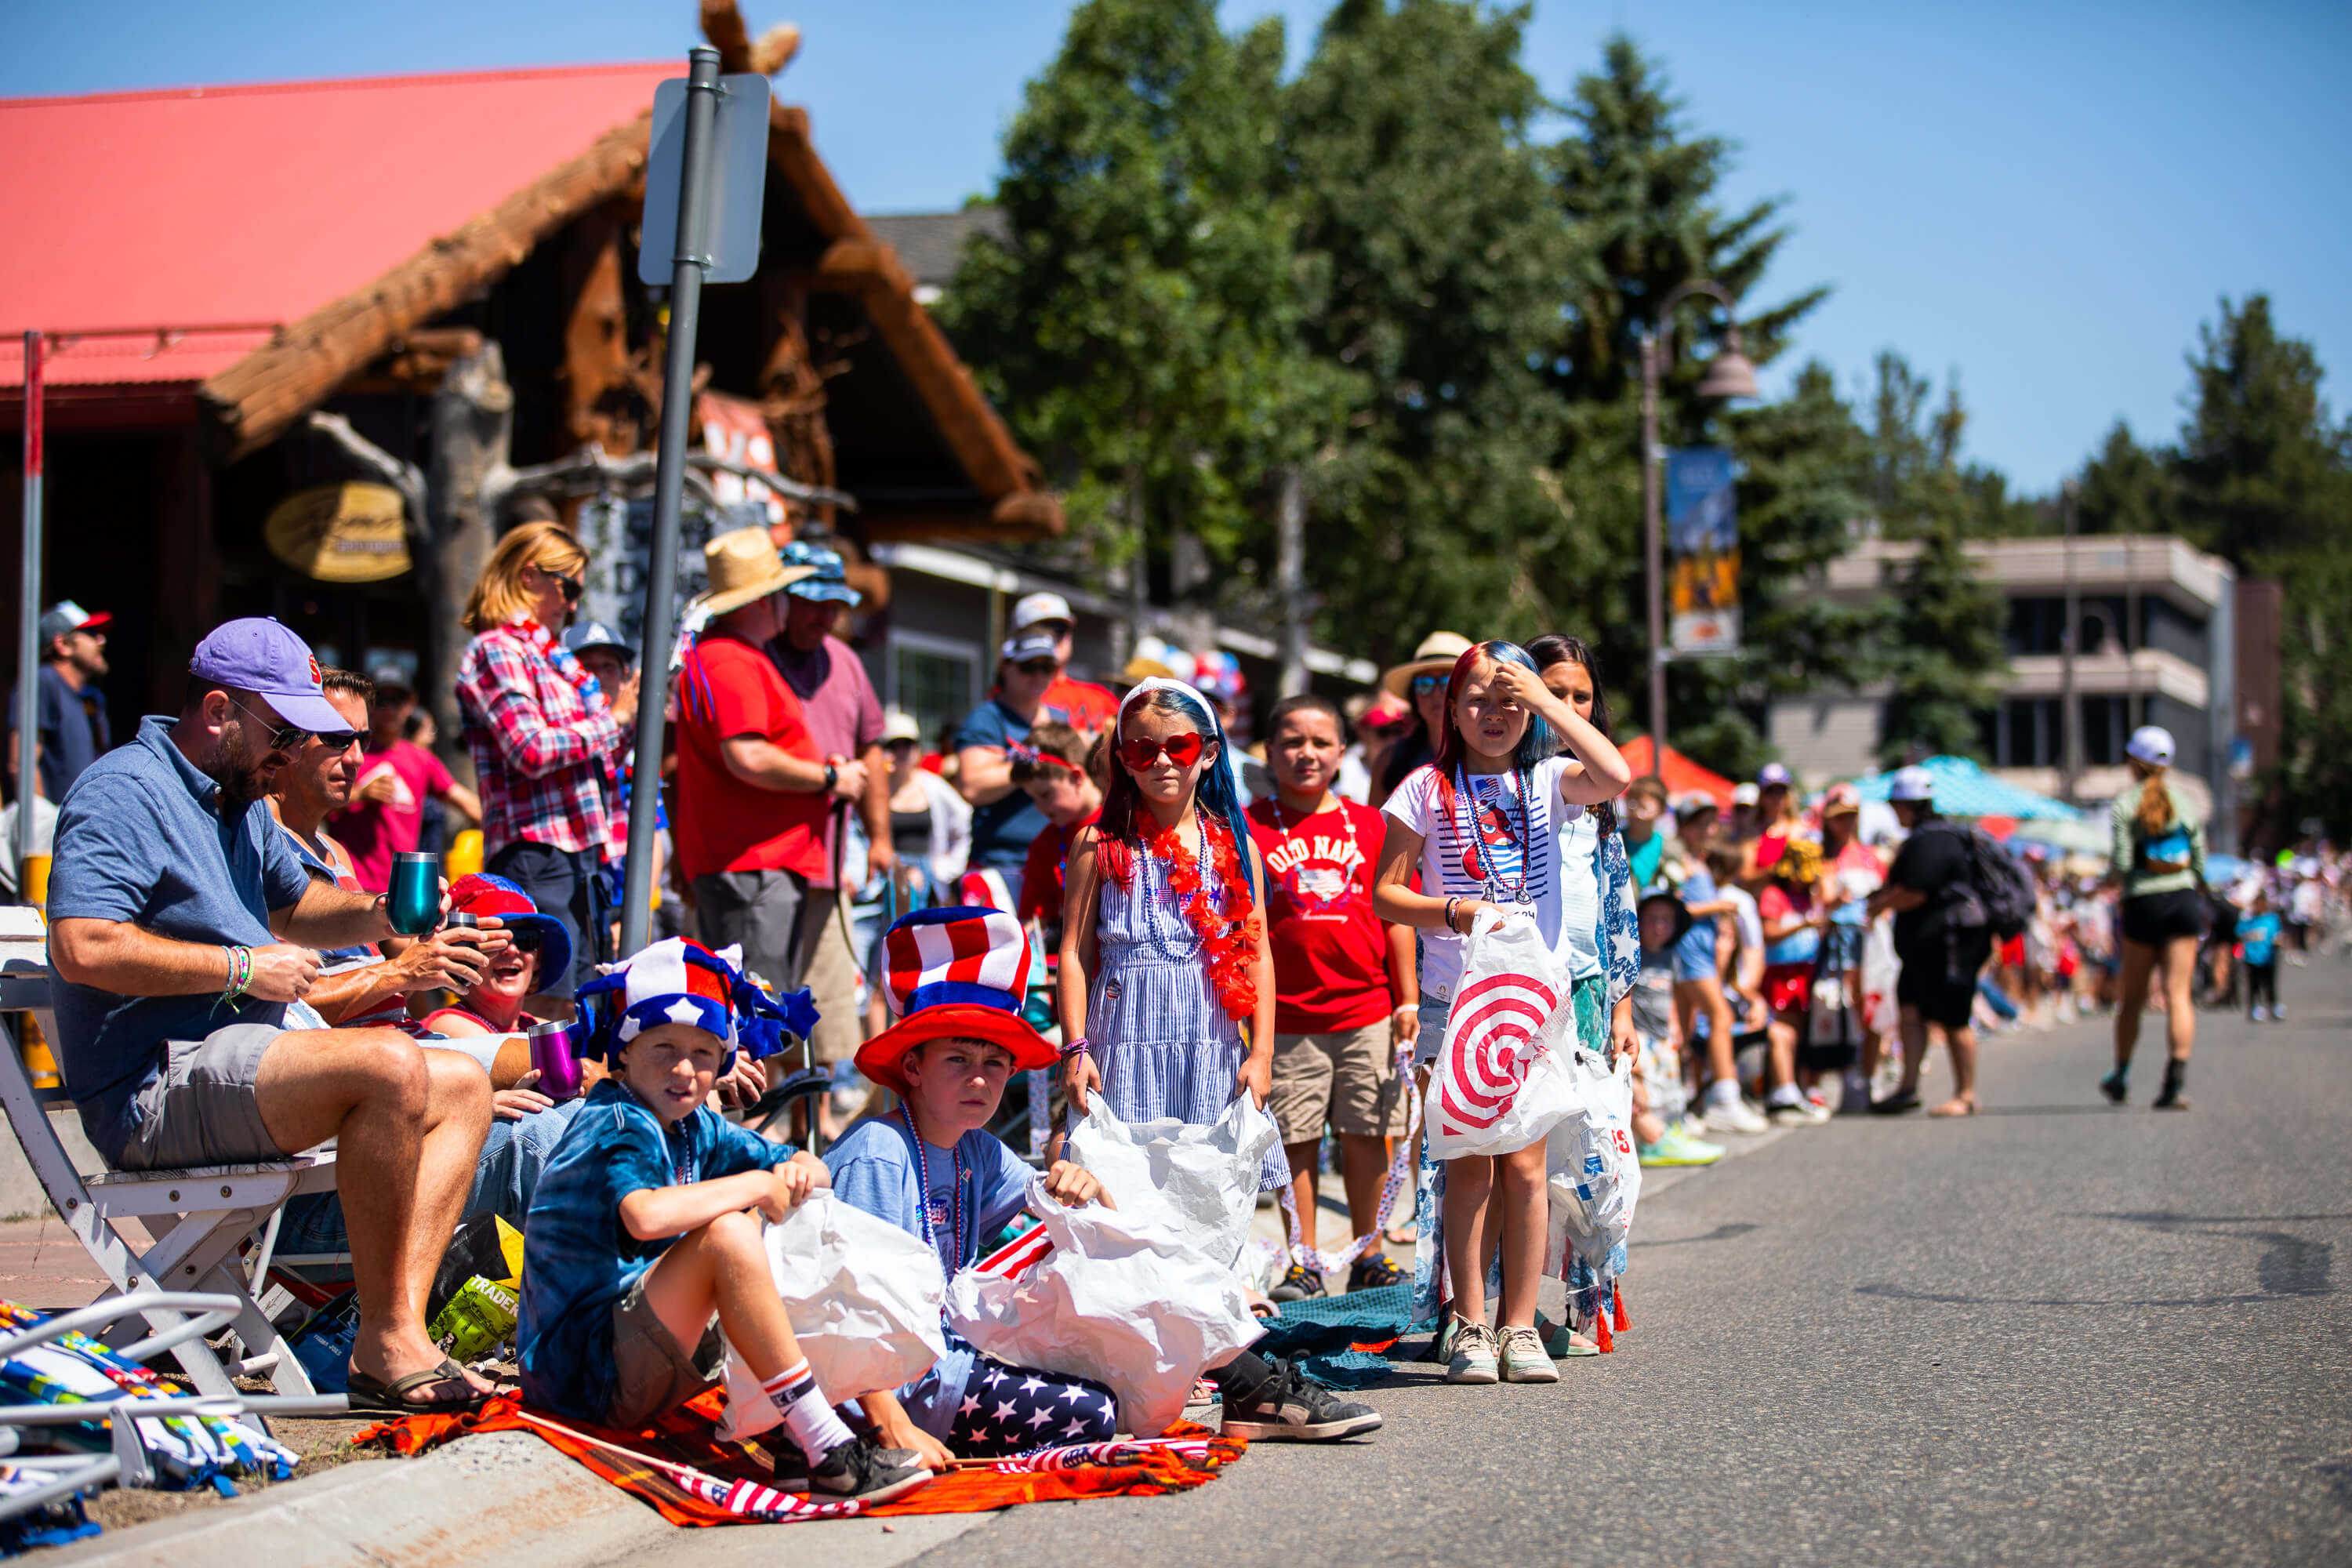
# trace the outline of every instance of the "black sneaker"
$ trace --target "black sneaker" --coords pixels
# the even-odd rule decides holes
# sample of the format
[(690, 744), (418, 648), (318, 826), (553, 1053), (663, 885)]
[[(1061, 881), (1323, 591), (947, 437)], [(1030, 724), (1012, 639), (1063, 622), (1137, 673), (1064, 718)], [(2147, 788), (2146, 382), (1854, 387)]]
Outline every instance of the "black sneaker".
[(1282, 1280), (1268, 1292), (1268, 1298), (1275, 1302), (1297, 1301), (1312, 1297), (1323, 1296), (1327, 1293), (1322, 1275), (1300, 1264), (1294, 1263), (1287, 1269)]
[(1229, 1405), (1223, 1413), (1221, 1433), (1251, 1440), (1330, 1441), (1378, 1430), (1383, 1418), (1368, 1406), (1345, 1401), (1299, 1373), (1290, 1363), (1276, 1360), (1274, 1374), (1254, 1398), (1238, 1409)]
[(1351, 1268), (1347, 1286), (1348, 1292), (1382, 1288), (1405, 1282), (1409, 1277), (1405, 1270), (1381, 1252), (1374, 1251), (1359, 1258)]
[(2190, 1109), (2190, 1102), (2185, 1093), (2185, 1072), (2181, 1070), (2179, 1063), (2169, 1063), (2159, 1093), (2152, 1102), (2151, 1109), (2160, 1110), (2186, 1110)]
[(2128, 1092), (2127, 1080), (2120, 1071), (2112, 1071), (2099, 1081), (2099, 1089), (2111, 1103), (2120, 1105), (2126, 1102)]
[(856, 1500), (877, 1504), (915, 1490), (933, 1478), (912, 1450), (878, 1447), (870, 1438), (857, 1437), (829, 1451), (822, 1461), (809, 1469), (810, 1495)]

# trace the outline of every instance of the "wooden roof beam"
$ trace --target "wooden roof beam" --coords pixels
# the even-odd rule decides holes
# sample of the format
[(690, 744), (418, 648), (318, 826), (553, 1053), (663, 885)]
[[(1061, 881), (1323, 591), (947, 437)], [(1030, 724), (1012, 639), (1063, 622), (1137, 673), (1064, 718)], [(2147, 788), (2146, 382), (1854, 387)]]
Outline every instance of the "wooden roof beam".
[(558, 166), (448, 235), (436, 238), (377, 280), (284, 328), (274, 342), (203, 384), (198, 393), (215, 463), (226, 463), (268, 444), (394, 343), (434, 317), (461, 305), (485, 285), (522, 261), (538, 243), (580, 212), (630, 186), (646, 164), (650, 110), (600, 137), (585, 153)]

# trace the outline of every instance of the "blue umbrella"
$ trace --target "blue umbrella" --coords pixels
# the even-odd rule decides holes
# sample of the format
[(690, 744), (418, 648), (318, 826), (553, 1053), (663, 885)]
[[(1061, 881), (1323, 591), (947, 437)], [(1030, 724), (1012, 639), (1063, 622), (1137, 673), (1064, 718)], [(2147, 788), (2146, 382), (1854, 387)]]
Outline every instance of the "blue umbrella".
[[(2063, 803), (2007, 783), (1985, 772), (1979, 764), (1965, 757), (1938, 754), (1918, 764), (1935, 778), (1935, 804), (1941, 813), (1956, 816), (2001, 816), (2083, 821), (2087, 814)], [(1893, 774), (1879, 773), (1856, 781), (1856, 788), (1864, 800), (1887, 800)]]

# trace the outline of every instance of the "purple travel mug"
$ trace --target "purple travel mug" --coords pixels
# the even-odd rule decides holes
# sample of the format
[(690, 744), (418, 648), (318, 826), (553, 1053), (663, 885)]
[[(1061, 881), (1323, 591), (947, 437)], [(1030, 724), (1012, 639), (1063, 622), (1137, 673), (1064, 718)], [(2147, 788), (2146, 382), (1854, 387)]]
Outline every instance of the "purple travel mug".
[(583, 1079), (581, 1064), (573, 1050), (571, 1026), (562, 1022), (551, 1021), (533, 1025), (528, 1031), (530, 1065), (541, 1074), (534, 1087), (539, 1093), (560, 1104), (581, 1094)]

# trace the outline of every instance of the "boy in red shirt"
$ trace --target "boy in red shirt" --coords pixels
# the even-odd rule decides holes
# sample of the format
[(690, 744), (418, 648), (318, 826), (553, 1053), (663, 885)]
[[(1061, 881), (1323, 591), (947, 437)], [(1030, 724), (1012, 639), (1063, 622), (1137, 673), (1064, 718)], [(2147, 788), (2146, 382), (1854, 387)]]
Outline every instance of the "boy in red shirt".
[[(1395, 1051), (1417, 1037), (1418, 987), (1411, 931), (1381, 921), (1372, 910), (1371, 886), (1384, 836), (1381, 814), (1333, 792), (1345, 742), (1341, 715), (1325, 698), (1307, 693), (1276, 703), (1268, 720), (1267, 758), (1277, 793), (1247, 811), (1265, 867), (1268, 931), (1276, 976), (1276, 1047), (1267, 1109), (1281, 1128), (1307, 1243), (1313, 1246), (1318, 1152), (1327, 1121), (1339, 1136), (1352, 1236), (1369, 1237), (1377, 1223), (1381, 1188), (1393, 1140), (1408, 1131)], [(1372, 1243), (1351, 1266), (1347, 1289), (1352, 1290), (1397, 1283), (1407, 1275)], [(1271, 1295), (1279, 1301), (1325, 1293), (1322, 1277), (1308, 1259), (1296, 1259)]]
[(1048, 719), (1034, 726), (1025, 742), (1016, 742), (1011, 755), (1012, 778), (1048, 819), (1048, 826), (1031, 842), (1014, 916), (1024, 926), (1034, 917), (1043, 933), (1045, 952), (1055, 952), (1060, 943), (1066, 861), (1070, 845), (1081, 827), (1097, 822), (1104, 801), (1100, 784), (1086, 766), (1094, 743), (1073, 726)]

